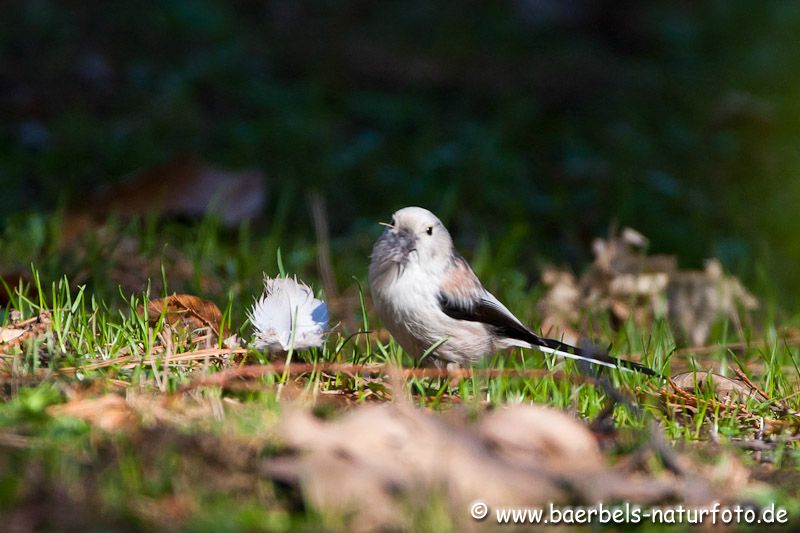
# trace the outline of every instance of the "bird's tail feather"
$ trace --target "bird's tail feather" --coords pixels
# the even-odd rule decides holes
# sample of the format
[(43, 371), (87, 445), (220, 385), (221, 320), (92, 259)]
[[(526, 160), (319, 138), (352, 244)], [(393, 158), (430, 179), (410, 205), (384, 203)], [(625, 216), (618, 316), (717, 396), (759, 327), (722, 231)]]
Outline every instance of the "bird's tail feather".
[(658, 376), (660, 375), (651, 369), (638, 363), (616, 358), (603, 353), (590, 350), (584, 350), (556, 340), (535, 336), (531, 339), (527, 339), (531, 347), (540, 351), (560, 356), (588, 362), (612, 368), (618, 368), (622, 370), (631, 372), (636, 371), (647, 375)]

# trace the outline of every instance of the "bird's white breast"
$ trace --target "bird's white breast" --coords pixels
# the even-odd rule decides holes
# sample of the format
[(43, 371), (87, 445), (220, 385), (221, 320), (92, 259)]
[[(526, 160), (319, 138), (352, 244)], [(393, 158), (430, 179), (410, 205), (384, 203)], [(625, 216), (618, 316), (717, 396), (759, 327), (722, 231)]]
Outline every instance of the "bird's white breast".
[(452, 319), (441, 310), (439, 299), (440, 276), (421, 269), (417, 263), (409, 262), (398, 276), (394, 271), (378, 279), (371, 280), (371, 286), (374, 302), (384, 324), (405, 350), (415, 357), (419, 357), (433, 344), (443, 339), (448, 339), (436, 352), (441, 359), (462, 364), (474, 361), (493, 350), (492, 341), (484, 325), (479, 323)]

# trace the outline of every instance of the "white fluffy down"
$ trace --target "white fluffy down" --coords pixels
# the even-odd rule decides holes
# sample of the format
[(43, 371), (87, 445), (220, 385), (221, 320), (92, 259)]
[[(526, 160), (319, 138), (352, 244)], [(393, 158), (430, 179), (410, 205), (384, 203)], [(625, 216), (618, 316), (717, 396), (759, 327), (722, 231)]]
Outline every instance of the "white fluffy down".
[(301, 350), (321, 346), (328, 324), (329, 316), (326, 304), (315, 297), (310, 287), (298, 281), (294, 278), (284, 277), (273, 278), (265, 277), (265, 292), (255, 303), (249, 312), (249, 317), (254, 329), (254, 346), (258, 349), (266, 349), (272, 352), (284, 352), (290, 350), (294, 331), (294, 349)]

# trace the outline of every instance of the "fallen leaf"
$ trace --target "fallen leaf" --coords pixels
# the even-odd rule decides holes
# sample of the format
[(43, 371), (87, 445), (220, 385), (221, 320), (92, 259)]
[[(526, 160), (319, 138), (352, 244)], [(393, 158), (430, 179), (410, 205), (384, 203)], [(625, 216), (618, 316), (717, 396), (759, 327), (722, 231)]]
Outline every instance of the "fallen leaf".
[(114, 431), (125, 427), (132, 423), (136, 417), (135, 413), (128, 405), (124, 398), (115, 394), (109, 394), (98, 398), (79, 399), (62, 404), (48, 407), (47, 412), (52, 416), (68, 416), (81, 419), (105, 431)]
[(683, 390), (694, 394), (696, 390), (702, 393), (708, 391), (709, 387), (718, 401), (743, 401), (749, 397), (758, 401), (769, 401), (759, 391), (743, 381), (730, 378), (714, 373), (703, 371), (685, 372), (672, 376), (671, 380), (673, 384)]
[(51, 316), (49, 311), (43, 311), (38, 315), (25, 320), (19, 319), (19, 312), (11, 310), (11, 321), (7, 327), (0, 328), (0, 344), (4, 344), (12, 346), (20, 344), (26, 341), (30, 338), (42, 335), (50, 329), (52, 324)]
[(621, 233), (605, 239), (596, 239), (593, 245), (595, 259), (590, 269), (578, 280), (569, 272), (546, 268), (541, 279), (549, 289), (537, 305), (543, 317), (542, 322), (555, 331), (568, 331), (575, 326), (596, 336), (604, 334), (597, 321), (588, 318), (607, 315), (613, 324), (621, 325), (630, 320), (640, 328), (649, 328), (655, 319), (667, 318), (674, 327), (678, 336), (695, 346), (703, 345), (707, 340), (715, 323), (721, 319), (729, 320), (740, 331), (748, 312), (758, 307), (758, 301), (735, 277), (724, 274), (721, 264), (715, 259), (708, 260), (703, 271), (679, 270), (675, 256), (659, 255), (646, 255), (647, 239), (635, 230), (626, 227)]
[(365, 531), (413, 529), (412, 515), (429, 510), (432, 502), (446, 506), (445, 512), (467, 528), (476, 526), (464, 511), (472, 501), (481, 500), (491, 508), (499, 506), (583, 505), (622, 500), (640, 504), (682, 501), (697, 503), (716, 498), (723, 502), (742, 486), (712, 486), (712, 481), (695, 475), (685, 477), (644, 475), (639, 471), (626, 471), (606, 464), (591, 433), (582, 422), (562, 412), (539, 406), (520, 405), (485, 414), (477, 423), (469, 421), (466, 411), (450, 411), (446, 416), (398, 403), (357, 407), (336, 419), (326, 422), (312, 416), (306, 408), (285, 408), (277, 433), (287, 454), (265, 460), (261, 472), (272, 478), (299, 487), (307, 504), (324, 514), (346, 517), (348, 529)]
[(299, 483), (304, 495), (314, 507), (325, 512), (353, 516), (350, 527), (356, 530), (372, 530), (411, 525), (405, 504), (423, 509), (427, 498), (437, 492), (447, 494), (453, 507), (466, 506), (469, 501), (480, 498), (490, 504), (510, 504), (563, 498), (563, 490), (543, 473), (529, 473), (491, 454), (476, 436), (422, 411), (401, 409), (392, 405), (384, 404), (355, 409), (334, 422), (322, 422), (303, 410), (295, 410), (284, 416), (280, 435), (290, 447), (303, 453), (299, 456), (266, 462), (265, 470), (273, 475), (279, 473), (286, 479)]
[(72, 208), (65, 217), (62, 246), (71, 242), (86, 231), (97, 226), (111, 214), (126, 216), (139, 216), (154, 214), (164, 217), (200, 218), (209, 213), (216, 214), (224, 226), (235, 227), (245, 221), (257, 218), (262, 214), (266, 199), (265, 179), (262, 173), (254, 170), (239, 172), (209, 166), (191, 156), (183, 155), (173, 160), (142, 171)]
[[(163, 311), (164, 313), (165, 321), (173, 327), (184, 327), (194, 331), (206, 328), (218, 336), (221, 328), (222, 314), (216, 304), (193, 295), (183, 294), (179, 294), (148, 301), (147, 308), (149, 325), (156, 325)], [(140, 305), (140, 314), (142, 309)]]
[(523, 464), (534, 462), (539, 464), (546, 463), (558, 468), (562, 466), (572, 469), (594, 470), (603, 466), (603, 459), (596, 439), (585, 425), (557, 410), (535, 405), (526, 405), (499, 409), (486, 415), (479, 424), (479, 433), (496, 449), (514, 463)]
[(8, 328), (0, 328), (0, 344), (8, 343), (18, 338), (24, 334), (26, 330), (22, 329)]
[(725, 317), (741, 329), (741, 314), (758, 308), (758, 300), (750, 294), (737, 278), (725, 275), (718, 260), (712, 259), (707, 261), (704, 271), (682, 271), (672, 276), (666, 290), (666, 298), (668, 303), (670, 320), (677, 325), (684, 338), (696, 346), (705, 345), (715, 321)]

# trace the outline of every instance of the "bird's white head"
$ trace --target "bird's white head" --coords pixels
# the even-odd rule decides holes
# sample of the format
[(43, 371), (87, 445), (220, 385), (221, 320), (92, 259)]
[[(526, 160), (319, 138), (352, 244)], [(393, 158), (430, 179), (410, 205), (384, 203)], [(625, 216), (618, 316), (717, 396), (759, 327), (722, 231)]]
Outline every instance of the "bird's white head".
[(418, 265), (422, 270), (432, 272), (442, 272), (453, 259), (453, 243), (448, 231), (437, 217), (426, 209), (418, 207), (406, 207), (395, 212), (390, 223), (373, 248), (371, 270), (383, 271), (396, 266), (399, 274), (410, 264)]

